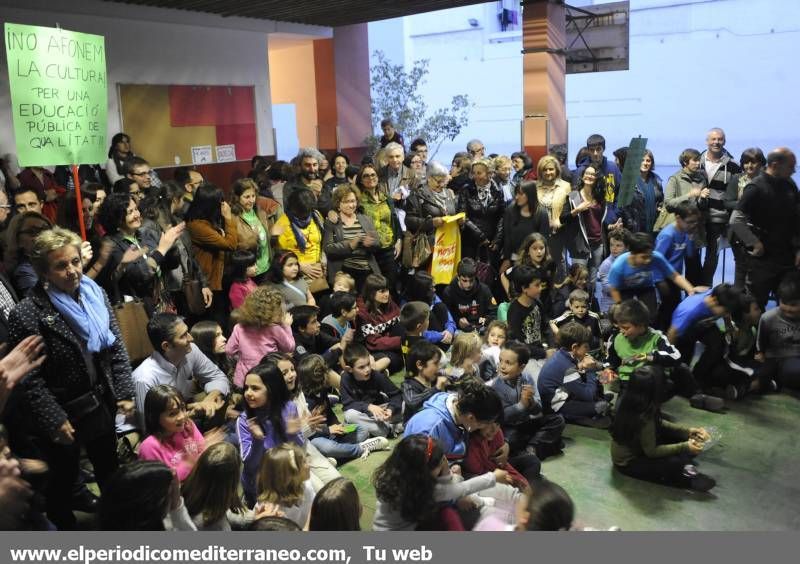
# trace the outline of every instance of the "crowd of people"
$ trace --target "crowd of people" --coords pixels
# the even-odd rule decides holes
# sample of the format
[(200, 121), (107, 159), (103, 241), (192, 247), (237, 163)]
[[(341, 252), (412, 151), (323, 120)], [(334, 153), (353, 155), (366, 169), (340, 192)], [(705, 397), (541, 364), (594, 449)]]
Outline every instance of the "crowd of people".
[[(661, 405), (677, 394), (699, 409), (721, 412), (729, 402), (800, 385), (800, 196), (792, 179), (797, 159), (789, 149), (747, 148), (738, 160), (725, 150), (724, 131), (708, 130), (703, 151), (689, 148), (676, 157), (682, 169), (662, 182), (649, 149), (640, 163), (626, 163), (629, 148), (616, 149), (609, 160), (602, 135), (591, 135), (570, 169), (563, 146), (533, 162), (526, 152), (493, 155), (475, 138), (447, 166), (430, 159), (424, 138), (406, 144), (390, 120), (384, 120), (380, 151), (355, 165), (347, 154), (303, 149), (291, 163), (253, 156), (251, 173), (226, 187), (215, 186), (193, 168), (178, 168), (167, 181), (134, 151), (126, 133), (113, 136), (106, 166), (80, 166), (80, 203), (66, 167), (13, 169), (13, 163), (0, 161), (0, 215), (3, 267), (0, 277), (1, 411), (0, 529), (68, 530), (87, 526), (110, 530), (358, 530), (362, 509), (358, 488), (338, 470), (378, 450), (392, 450), (373, 476), (376, 530), (565, 530), (573, 527), (574, 505), (567, 492), (541, 475), (542, 460), (566, 454), (562, 434), (567, 424), (607, 429), (614, 470), (637, 479), (708, 492), (715, 479), (696, 470), (695, 459), (713, 437), (703, 428), (684, 426), (661, 413)], [(442, 226), (454, 220), (458, 225), (461, 258), (448, 284), (430, 275)], [(720, 251), (728, 241), (735, 257), (734, 282), (714, 285)], [(622, 170), (633, 165), (639, 173), (622, 205)], [(75, 511), (96, 514), (80, 524)]]

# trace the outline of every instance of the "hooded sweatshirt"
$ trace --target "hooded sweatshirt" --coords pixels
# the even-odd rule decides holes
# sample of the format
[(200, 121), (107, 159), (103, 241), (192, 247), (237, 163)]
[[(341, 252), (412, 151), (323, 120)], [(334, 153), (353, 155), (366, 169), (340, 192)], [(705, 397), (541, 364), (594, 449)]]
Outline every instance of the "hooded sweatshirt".
[(440, 441), (445, 453), (448, 458), (462, 458), (466, 451), (466, 441), (468, 437), (466, 430), (456, 425), (454, 417), (454, 406), (458, 395), (444, 392), (440, 392), (433, 396), (423, 404), (423, 409), (414, 415), (405, 426), (404, 437), (416, 434), (424, 434)]

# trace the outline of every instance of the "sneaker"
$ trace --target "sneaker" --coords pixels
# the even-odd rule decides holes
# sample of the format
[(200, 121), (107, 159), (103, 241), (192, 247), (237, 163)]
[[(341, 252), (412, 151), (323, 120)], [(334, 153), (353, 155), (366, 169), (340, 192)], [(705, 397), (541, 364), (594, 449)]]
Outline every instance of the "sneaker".
[(362, 450), (362, 458), (367, 458), (372, 451), (388, 450), (389, 446), (389, 442), (387, 438), (381, 436), (368, 439), (358, 444)]
[(326, 457), (326, 458), (331, 465), (331, 466), (335, 468), (338, 466), (338, 460), (332, 457)]
[(328, 399), (332, 407), (333, 406), (337, 404), (340, 403), (340, 398), (337, 394), (328, 394)]
[(720, 412), (725, 408), (725, 403), (723, 399), (718, 397), (702, 394), (696, 394), (690, 398), (690, 405), (697, 409), (701, 409), (713, 412)]
[(397, 422), (399, 423), (392, 424), (392, 432), (394, 436), (400, 436), (403, 434), (404, 430), (404, 426), (402, 422)]
[(736, 386), (732, 385), (733, 384), (729, 384), (725, 386), (724, 393), (724, 399), (733, 401), (736, 400), (740, 397), (739, 391)]
[(690, 484), (690, 488), (695, 491), (702, 492), (707, 492), (716, 486), (716, 481), (711, 477), (701, 473), (699, 473), (691, 479)]

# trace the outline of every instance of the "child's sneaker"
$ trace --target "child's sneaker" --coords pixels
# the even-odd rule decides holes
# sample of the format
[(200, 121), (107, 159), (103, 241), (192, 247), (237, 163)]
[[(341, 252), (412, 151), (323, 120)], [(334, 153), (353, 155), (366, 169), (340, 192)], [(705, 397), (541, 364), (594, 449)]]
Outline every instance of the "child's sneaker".
[(387, 438), (378, 436), (362, 441), (359, 445), (362, 450), (362, 459), (368, 457), (370, 453), (374, 451), (385, 450), (389, 449), (389, 442)]
[(338, 460), (332, 457), (326, 457), (327, 461), (335, 468), (338, 466)]

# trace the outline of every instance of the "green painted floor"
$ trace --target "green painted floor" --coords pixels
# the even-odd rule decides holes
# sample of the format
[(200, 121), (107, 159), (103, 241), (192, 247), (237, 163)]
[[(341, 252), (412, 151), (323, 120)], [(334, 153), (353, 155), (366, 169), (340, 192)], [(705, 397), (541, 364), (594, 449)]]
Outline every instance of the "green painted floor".
[[(582, 525), (598, 528), (618, 526), (625, 530), (800, 530), (800, 483), (797, 478), (800, 461), (800, 399), (781, 393), (732, 403), (728, 413), (718, 414), (692, 409), (686, 399), (676, 398), (665, 404), (664, 411), (683, 423), (700, 426), (715, 426), (721, 434), (720, 442), (698, 458), (699, 469), (715, 478), (718, 484), (710, 494), (700, 494), (631, 479), (614, 472), (610, 461), (608, 432), (568, 425), (564, 435), (567, 446), (564, 455), (544, 461), (542, 472), (549, 479), (562, 485), (575, 501), (577, 513), (576, 521)], [(388, 452), (377, 452), (367, 459), (349, 462), (340, 468), (342, 475), (354, 481), (359, 491), (364, 511), (361, 522), (363, 530), (370, 530), (375, 504), (374, 490), (370, 482), (371, 473), (388, 457)]]

